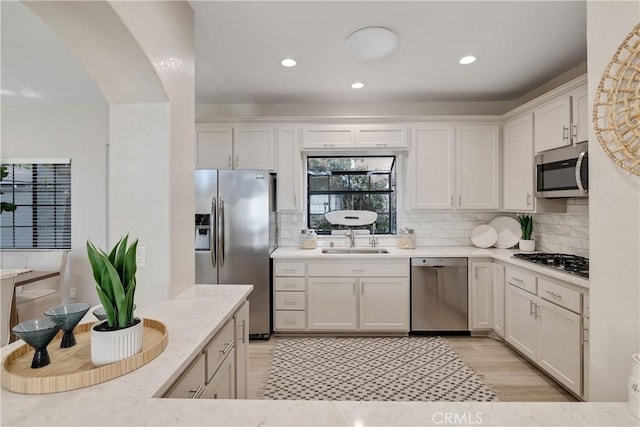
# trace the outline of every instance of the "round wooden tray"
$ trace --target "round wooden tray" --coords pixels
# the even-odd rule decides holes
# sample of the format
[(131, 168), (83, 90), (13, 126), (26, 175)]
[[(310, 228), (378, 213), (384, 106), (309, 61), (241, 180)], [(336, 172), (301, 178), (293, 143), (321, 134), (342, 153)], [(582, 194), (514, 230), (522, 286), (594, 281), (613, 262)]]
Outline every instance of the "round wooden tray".
[(31, 362), (35, 351), (29, 345), (25, 344), (12, 352), (5, 358), (2, 364), (1, 378), (3, 387), (12, 392), (28, 394), (43, 394), (73, 390), (101, 383), (126, 374), (150, 362), (163, 352), (168, 342), (168, 332), (166, 326), (160, 321), (144, 318), (143, 347), (141, 352), (124, 360), (104, 366), (96, 367), (91, 361), (91, 354), (90, 347), (91, 335), (90, 331), (94, 323), (85, 323), (77, 326), (74, 330), (77, 344), (69, 348), (59, 348), (62, 333), (61, 331), (47, 347), (51, 362), (48, 366), (36, 369), (31, 369)]

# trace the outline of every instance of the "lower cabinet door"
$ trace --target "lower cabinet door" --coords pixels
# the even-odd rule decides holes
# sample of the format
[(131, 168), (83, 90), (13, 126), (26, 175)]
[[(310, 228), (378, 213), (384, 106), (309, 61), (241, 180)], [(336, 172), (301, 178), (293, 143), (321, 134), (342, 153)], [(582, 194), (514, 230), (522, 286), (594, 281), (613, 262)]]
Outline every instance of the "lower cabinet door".
[(237, 311), (234, 315), (234, 321), (236, 329), (235, 356), (235, 368), (236, 390), (235, 399), (247, 399), (248, 377), (248, 354), (249, 332), (249, 303), (247, 300)]
[(308, 328), (314, 330), (355, 330), (357, 327), (357, 311), (356, 278), (326, 278), (309, 278), (307, 283), (308, 287)]
[(365, 278), (359, 279), (360, 297), (360, 330), (368, 330), (393, 331), (406, 332), (409, 328), (409, 281), (405, 278)]
[(570, 311), (540, 299), (538, 306), (538, 319), (540, 330), (540, 342), (538, 364), (553, 377), (579, 396), (582, 391), (582, 377), (581, 326), (581, 316)]
[(505, 327), (504, 323), (505, 321), (505, 273), (504, 265), (493, 263), (492, 269), (493, 269), (492, 279), (493, 315), (493, 329), (495, 333), (501, 337), (504, 337)]
[(193, 399), (200, 398), (204, 392), (205, 370), (205, 359), (204, 355), (200, 355), (189, 367), (173, 385), (169, 391), (165, 394), (164, 398), (174, 398)]
[(235, 348), (226, 357), (217, 371), (205, 388), (202, 398), (209, 399), (234, 399), (236, 394), (235, 385)]
[(506, 294), (506, 323), (505, 327), (506, 341), (512, 345), (530, 359), (535, 361), (537, 356), (538, 334), (537, 320), (535, 316), (535, 301), (536, 297), (525, 291), (511, 285), (507, 285)]

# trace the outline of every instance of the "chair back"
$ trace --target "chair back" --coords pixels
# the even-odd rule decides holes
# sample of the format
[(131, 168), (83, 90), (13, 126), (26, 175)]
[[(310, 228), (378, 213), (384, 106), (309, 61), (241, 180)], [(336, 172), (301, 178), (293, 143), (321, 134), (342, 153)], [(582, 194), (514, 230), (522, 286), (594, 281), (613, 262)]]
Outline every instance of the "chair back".
[(25, 268), (36, 270), (43, 270), (60, 271), (60, 277), (63, 277), (66, 266), (67, 255), (67, 251), (31, 251), (28, 256)]
[(14, 288), (16, 278), (16, 274), (3, 274), (1, 279), (0, 302), (0, 321), (1, 327), (0, 342), (0, 346), (6, 346), (9, 342), (10, 332), (11, 306), (12, 308)]

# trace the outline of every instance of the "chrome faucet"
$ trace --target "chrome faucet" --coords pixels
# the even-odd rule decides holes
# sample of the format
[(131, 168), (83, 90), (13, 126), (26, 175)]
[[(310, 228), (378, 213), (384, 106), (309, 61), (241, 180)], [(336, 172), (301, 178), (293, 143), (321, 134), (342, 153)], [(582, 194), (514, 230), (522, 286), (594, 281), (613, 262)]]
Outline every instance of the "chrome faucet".
[(348, 231), (344, 235), (350, 239), (350, 247), (353, 248), (355, 247), (355, 234), (352, 229), (348, 229)]
[(376, 226), (374, 222), (372, 225), (372, 236), (369, 240), (369, 242), (370, 246), (374, 248), (376, 247), (378, 243), (375, 237)]

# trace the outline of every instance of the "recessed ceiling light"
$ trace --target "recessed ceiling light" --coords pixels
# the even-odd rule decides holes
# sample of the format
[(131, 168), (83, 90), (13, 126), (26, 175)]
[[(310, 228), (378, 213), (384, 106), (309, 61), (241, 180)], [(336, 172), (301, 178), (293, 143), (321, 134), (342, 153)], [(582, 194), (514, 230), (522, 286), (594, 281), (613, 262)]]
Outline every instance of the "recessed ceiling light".
[(364, 87), (366, 85), (362, 82), (355, 82), (351, 84), (351, 88), (356, 89), (360, 89)]
[(467, 56), (465, 56), (459, 60), (459, 63), (463, 65), (467, 65), (472, 63), (476, 61), (477, 58), (475, 56), (471, 55)]
[(293, 59), (291, 58), (286, 58), (281, 61), (281, 65), (285, 67), (292, 67), (296, 66), (297, 62)]
[(388, 29), (383, 27), (367, 27), (358, 30), (351, 34), (345, 41), (345, 48), (356, 60), (369, 60), (383, 57), (389, 54), (395, 50), (397, 46), (397, 35)]

